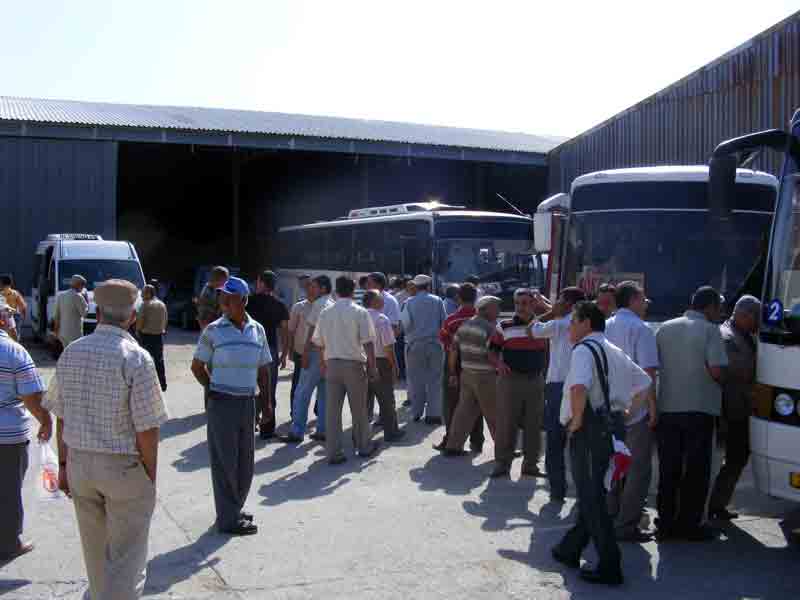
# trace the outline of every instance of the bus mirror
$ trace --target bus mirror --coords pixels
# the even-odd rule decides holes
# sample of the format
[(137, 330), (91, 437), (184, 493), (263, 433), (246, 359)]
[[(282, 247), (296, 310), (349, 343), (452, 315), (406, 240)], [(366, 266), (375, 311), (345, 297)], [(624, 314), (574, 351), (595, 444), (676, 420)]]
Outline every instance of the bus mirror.
[(552, 229), (552, 215), (549, 213), (536, 213), (533, 218), (534, 240), (534, 248), (537, 253), (549, 253), (552, 249), (551, 245)]
[(734, 154), (713, 156), (710, 162), (709, 183), (709, 207), (712, 218), (719, 219), (726, 219), (730, 216), (734, 197), (738, 159)]

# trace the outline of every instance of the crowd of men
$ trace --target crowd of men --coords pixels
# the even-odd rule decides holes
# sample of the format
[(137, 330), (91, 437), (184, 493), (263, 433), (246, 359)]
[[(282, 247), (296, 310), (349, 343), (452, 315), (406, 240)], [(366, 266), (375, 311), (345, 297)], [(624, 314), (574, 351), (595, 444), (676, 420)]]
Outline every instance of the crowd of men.
[[(313, 399), (317, 425), (310, 438), (325, 445), (327, 462), (336, 466), (350, 459), (342, 439), (342, 410), (346, 395), (352, 419), (353, 452), (363, 459), (376, 453), (375, 431), (382, 428), (385, 444), (403, 440), (393, 391), (405, 379), (411, 420), (445, 428), (443, 439), (433, 448), (454, 458), (483, 451), (486, 427), (495, 444), (492, 478), (510, 478), (513, 459), (522, 456), (521, 475), (548, 480), (551, 502), (563, 503), (568, 491), (566, 449), (578, 504), (578, 521), (551, 553), (558, 562), (578, 569), (583, 549), (593, 540), (600, 556), (595, 568), (580, 570), (587, 581), (614, 585), (623, 581), (619, 542), (713, 539), (705, 509), (710, 490), (710, 520), (735, 519), (727, 507), (749, 455), (747, 420), (755, 371), (755, 332), (759, 323), (760, 301), (744, 295), (720, 327), (722, 300), (716, 289), (698, 288), (685, 315), (664, 323), (656, 334), (644, 321), (649, 300), (635, 281), (603, 286), (593, 302), (578, 288), (563, 288), (553, 304), (533, 288), (514, 291), (514, 315), (500, 319), (501, 298), (481, 294), (475, 280), (448, 287), (443, 299), (433, 293), (429, 275), (389, 282), (383, 273), (371, 273), (357, 283), (345, 277), (300, 276), (301, 299), (287, 308), (276, 295), (277, 278), (270, 270), (259, 275), (253, 295), (247, 283), (218, 266), (198, 299), (198, 318), (202, 331), (190, 370), (204, 391), (212, 484), (218, 531), (232, 535), (254, 535), (259, 529), (244, 506), (253, 480), (256, 431), (263, 440), (277, 436), (276, 391), (279, 370), (293, 362), (289, 431), (277, 439), (291, 445), (305, 441)], [(51, 438), (51, 412), (56, 416), (61, 488), (73, 497), (93, 598), (108, 598), (112, 579), (115, 598), (137, 598), (144, 585), (149, 524), (154, 507), (159, 427), (167, 420), (163, 345), (167, 313), (152, 284), (144, 288), (141, 304), (134, 285), (113, 279), (94, 288), (99, 327), (90, 336), (73, 335), (70, 318), (83, 318), (86, 280), (76, 274), (72, 289), (59, 298), (58, 329), (64, 348), (47, 394), (28, 353), (12, 339), (16, 309), (0, 294), (0, 372), (12, 374), (0, 379), (0, 471), (14, 486), (0, 501), (10, 518), (0, 532), (0, 559), (31, 551), (22, 538), (21, 474), (25, 472), (30, 427), (23, 406), (40, 422), (39, 439)], [(660, 455), (656, 532), (640, 527), (652, 476), (653, 449)], [(726, 418), (727, 459), (711, 490), (711, 460), (717, 418)], [(628, 447), (631, 468), (607, 488), (606, 473), (620, 442)], [(547, 433), (542, 471), (541, 430)]]

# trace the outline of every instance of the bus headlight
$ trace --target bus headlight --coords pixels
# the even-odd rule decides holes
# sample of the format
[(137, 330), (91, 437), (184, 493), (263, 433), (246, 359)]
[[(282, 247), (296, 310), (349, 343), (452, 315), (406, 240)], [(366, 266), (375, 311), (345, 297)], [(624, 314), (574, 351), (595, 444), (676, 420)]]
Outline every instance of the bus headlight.
[(787, 417), (791, 415), (795, 410), (795, 402), (791, 396), (785, 393), (781, 393), (776, 396), (774, 403), (775, 410), (780, 416)]

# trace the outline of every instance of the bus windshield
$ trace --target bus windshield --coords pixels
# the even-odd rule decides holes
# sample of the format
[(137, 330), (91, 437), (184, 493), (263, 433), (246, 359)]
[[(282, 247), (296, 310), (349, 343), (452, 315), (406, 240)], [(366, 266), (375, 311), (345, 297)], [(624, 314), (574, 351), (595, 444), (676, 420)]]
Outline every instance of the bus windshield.
[(72, 275), (82, 275), (87, 281), (87, 289), (92, 292), (96, 285), (109, 279), (121, 279), (129, 281), (142, 290), (144, 282), (139, 262), (132, 260), (111, 260), (88, 259), (84, 260), (64, 260), (59, 262), (59, 290), (65, 290), (69, 288)]
[(729, 299), (740, 289), (748, 273), (757, 261), (769, 231), (772, 214), (761, 212), (734, 212), (729, 220), (721, 222), (712, 219), (709, 212), (704, 210), (674, 210), (640, 211), (633, 210), (573, 214), (569, 229), (563, 286), (580, 286), (592, 297), (601, 283), (634, 280), (642, 285), (651, 301), (647, 319), (659, 321), (669, 319), (679, 315), (687, 308), (691, 295), (700, 285), (712, 285)]
[(764, 305), (768, 307), (773, 300), (779, 300), (786, 311), (787, 321), (774, 317), (766, 320), (763, 326), (764, 330), (781, 330), (788, 325), (793, 330), (797, 330), (796, 324), (800, 322), (800, 176), (793, 158), (786, 156), (787, 172), (781, 181), (781, 192), (776, 214), (769, 265), (767, 285), (765, 289)]
[(541, 263), (532, 248), (531, 225), (526, 221), (490, 220), (484, 218), (480, 220), (452, 219), (437, 221), (435, 230), (437, 265), (437, 273), (443, 283), (460, 283), (472, 275), (477, 275), (485, 292), (499, 294), (507, 288), (512, 290), (522, 286), (541, 286), (543, 282)]

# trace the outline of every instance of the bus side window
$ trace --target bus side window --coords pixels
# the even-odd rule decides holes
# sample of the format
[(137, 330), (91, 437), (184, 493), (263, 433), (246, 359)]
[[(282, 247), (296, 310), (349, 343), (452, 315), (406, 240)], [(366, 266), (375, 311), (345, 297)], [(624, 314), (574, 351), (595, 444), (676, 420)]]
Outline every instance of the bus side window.
[(361, 224), (354, 228), (354, 266), (356, 271), (368, 272), (383, 269), (384, 258), (385, 254), (385, 241), (384, 236), (385, 226), (380, 223)]
[(335, 226), (327, 230), (326, 248), (327, 268), (338, 271), (350, 271), (351, 269), (353, 246), (353, 232), (351, 227), (345, 226)]

